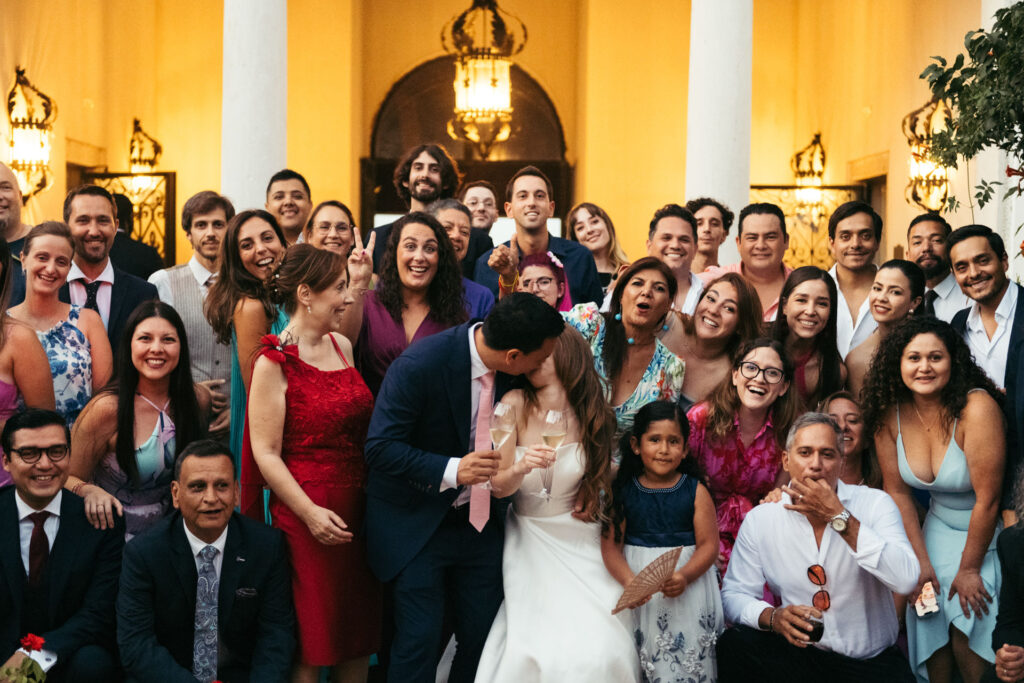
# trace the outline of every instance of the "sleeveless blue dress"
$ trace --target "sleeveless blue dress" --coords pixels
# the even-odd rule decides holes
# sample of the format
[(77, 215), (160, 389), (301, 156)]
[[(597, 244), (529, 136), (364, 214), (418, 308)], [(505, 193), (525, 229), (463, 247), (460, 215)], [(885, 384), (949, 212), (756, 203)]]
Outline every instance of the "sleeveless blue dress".
[[(936, 595), (941, 611), (919, 618), (912, 604), (907, 605), (907, 627), (911, 665), (919, 681), (927, 681), (926, 660), (949, 641), (949, 626), (954, 626), (968, 637), (970, 650), (989, 662), (994, 662), (995, 656), (992, 647), (992, 634), (995, 625), (998, 605), (995, 601), (989, 605), (989, 613), (980, 619), (972, 611), (970, 618), (964, 618), (958, 595), (947, 601), (949, 588), (957, 573), (966, 541), (971, 512), (976, 500), (964, 452), (955, 440), (956, 424), (954, 420), (949, 444), (934, 481), (927, 483), (920, 480), (909, 467), (902, 438), (899, 414), (897, 409), (897, 450), (899, 471), (903, 480), (909, 487), (930, 492), (930, 504), (922, 531), (929, 558), (940, 585)], [(996, 552), (996, 542), (1003, 525), (998, 522), (981, 567), (980, 574), (986, 589), (993, 597), (998, 596), (1001, 583), (1001, 571)]]

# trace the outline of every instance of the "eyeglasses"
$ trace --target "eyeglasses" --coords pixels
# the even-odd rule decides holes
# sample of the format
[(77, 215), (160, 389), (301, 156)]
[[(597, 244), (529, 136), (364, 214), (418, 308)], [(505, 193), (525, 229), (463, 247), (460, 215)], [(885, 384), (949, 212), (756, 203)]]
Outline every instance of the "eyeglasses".
[(322, 223), (316, 225), (315, 228), (317, 232), (323, 235), (329, 234), (332, 230), (340, 234), (349, 232), (356, 226), (345, 223), (338, 223), (336, 224)]
[(830, 604), (830, 594), (824, 589), (827, 579), (824, 568), (819, 564), (811, 565), (807, 570), (807, 574), (810, 581), (820, 589), (812, 595), (812, 605), (817, 609), (821, 611), (829, 610)]
[(784, 374), (783, 370), (773, 367), (762, 368), (755, 363), (748, 361), (740, 362), (739, 368), (741, 375), (748, 379), (755, 379), (759, 374), (763, 374), (765, 381), (770, 384), (776, 384), (782, 381)]
[(531, 280), (521, 280), (521, 284), (525, 290), (529, 290), (533, 289), (534, 285), (543, 288), (550, 286), (554, 282), (554, 278), (550, 277), (541, 277)]
[(40, 460), (41, 456), (45, 453), (51, 462), (59, 462), (68, 456), (70, 447), (66, 444), (57, 444), (47, 447), (26, 447), (18, 449), (12, 447), (10, 451), (18, 455), (26, 464), (33, 464)]

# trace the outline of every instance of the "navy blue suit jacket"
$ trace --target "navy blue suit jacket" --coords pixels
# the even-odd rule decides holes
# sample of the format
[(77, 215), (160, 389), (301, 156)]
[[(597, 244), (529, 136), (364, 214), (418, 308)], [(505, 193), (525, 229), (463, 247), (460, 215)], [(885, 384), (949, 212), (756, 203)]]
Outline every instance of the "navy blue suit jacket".
[[(431, 336), (412, 345), (390, 365), (377, 397), (367, 439), (365, 455), (368, 467), (366, 532), (370, 567), (383, 582), (392, 580), (428, 542), (458, 495), (458, 487), (440, 492), (440, 486), (449, 458), (462, 456), (474, 450), (469, 440), (471, 413), (471, 365), (468, 334), (471, 323), (466, 323)], [(495, 397), (499, 397), (510, 381), (509, 376), (498, 373), (495, 383)], [(503, 513), (507, 503), (492, 498), (492, 516)]]
[[(144, 280), (125, 272), (114, 266), (114, 280), (111, 292), (110, 310), (107, 327), (107, 335), (113, 351), (116, 356), (127, 319), (138, 305), (145, 301), (158, 298), (158, 293), (154, 285)], [(59, 299), (65, 303), (70, 303), (69, 285), (65, 284), (59, 291)]]
[[(568, 279), (569, 289), (573, 305), (584, 303), (593, 303), (600, 305), (605, 297), (592, 254), (580, 244), (569, 240), (550, 235), (548, 249), (553, 254), (562, 262)], [(481, 255), (477, 261), (473, 279), (477, 282), (489, 288), (498, 297), (498, 276), (487, 264), (492, 248)], [(510, 246), (510, 242), (504, 242), (504, 246)]]
[[(120, 593), (117, 600), (117, 639), (128, 682), (160, 680), (169, 683), (196, 683), (192, 673), (195, 603), (198, 572), (184, 529), (181, 515), (176, 512), (125, 546)], [(290, 678), (295, 641), (295, 622), (289, 566), (282, 532), (234, 513), (230, 519), (220, 577), (218, 599), (218, 631), (221, 645), (227, 649), (229, 664), (218, 668), (218, 679), (230, 683), (241, 681), (279, 683)]]
[[(77, 651), (85, 645), (100, 645), (114, 653), (114, 604), (117, 594), (124, 537), (123, 518), (115, 517), (115, 528), (102, 531), (94, 528), (86, 519), (83, 499), (65, 490), (61, 499), (59, 528), (48, 558), (43, 580), (48, 586), (48, 620), (53, 628), (46, 633), (36, 633), (45, 639), (44, 648), (57, 654), (58, 662), (65, 662)], [(21, 554), (19, 525), (14, 485), (0, 489), (0, 660), (4, 661), (19, 648), (24, 594), (27, 579)]]
[[(1024, 289), (1012, 281), (1009, 287), (1017, 287), (1017, 301), (1012, 322), (1005, 373), (1003, 383), (1006, 392), (1003, 408), (1007, 428), (1006, 441), (1006, 465), (1001, 509), (1013, 509), (1012, 497), (1021, 459), (1019, 451), (1020, 443), (1020, 435), (1024, 432), (1024, 379), (1019, 371), (1023, 359), (1024, 349)], [(950, 324), (959, 335), (965, 336), (967, 320), (971, 309), (969, 307), (957, 312)]]

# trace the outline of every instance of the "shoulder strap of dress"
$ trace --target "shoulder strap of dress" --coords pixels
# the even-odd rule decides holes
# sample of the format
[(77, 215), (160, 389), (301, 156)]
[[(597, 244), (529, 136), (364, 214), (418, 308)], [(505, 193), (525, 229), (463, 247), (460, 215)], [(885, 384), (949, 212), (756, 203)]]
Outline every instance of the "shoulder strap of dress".
[(350, 365), (346, 359), (335, 338), (333, 333), (328, 333), (331, 341), (334, 347), (342, 362), (346, 369), (350, 367)]

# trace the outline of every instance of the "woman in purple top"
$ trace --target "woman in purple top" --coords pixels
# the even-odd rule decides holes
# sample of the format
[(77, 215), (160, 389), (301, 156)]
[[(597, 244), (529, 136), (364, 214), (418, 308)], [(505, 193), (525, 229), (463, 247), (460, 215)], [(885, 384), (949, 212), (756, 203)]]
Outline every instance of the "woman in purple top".
[(450, 240), (436, 218), (424, 212), (412, 212), (394, 223), (389, 235), (376, 288), (362, 298), (362, 319), (355, 349), (356, 366), (375, 396), (389, 366), (411, 343), (466, 321), (468, 317), (460, 267)]

